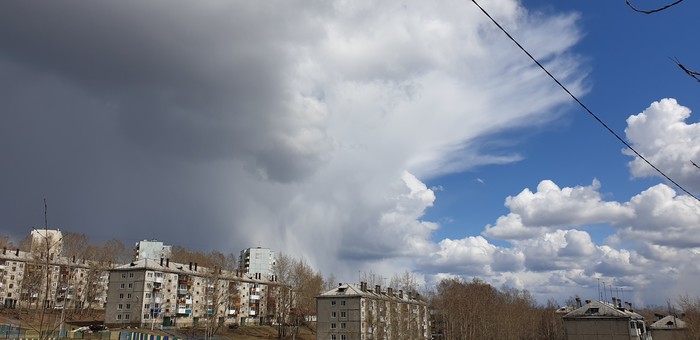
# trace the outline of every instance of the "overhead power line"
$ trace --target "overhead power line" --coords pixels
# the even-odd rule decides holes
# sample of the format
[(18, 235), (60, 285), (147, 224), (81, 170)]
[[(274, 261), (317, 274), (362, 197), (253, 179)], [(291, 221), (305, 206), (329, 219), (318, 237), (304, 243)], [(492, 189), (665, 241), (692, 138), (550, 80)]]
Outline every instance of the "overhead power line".
[(681, 190), (698, 201), (700, 201), (700, 199), (686, 189), (667, 175), (642, 155), (613, 130), (600, 118), (571, 92), (530, 53), (511, 35), (506, 30), (482, 7), (478, 4), (476, 0), (471, 1), (520, 49), (562, 89), (591, 116), (626, 147), (665, 178)]
[(651, 10), (643, 10), (639, 9), (632, 5), (630, 1), (629, 0), (625, 0), (626, 3), (633, 11), (645, 14), (650, 14), (662, 11), (678, 4), (685, 0), (678, 0), (674, 2), (658, 8)]

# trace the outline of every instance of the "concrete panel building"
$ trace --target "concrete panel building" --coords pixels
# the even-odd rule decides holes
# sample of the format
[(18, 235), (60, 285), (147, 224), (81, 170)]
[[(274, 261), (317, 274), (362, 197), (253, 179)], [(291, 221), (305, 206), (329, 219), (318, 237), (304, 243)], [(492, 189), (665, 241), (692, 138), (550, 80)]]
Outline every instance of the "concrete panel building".
[(417, 293), (405, 293), (400, 290), (396, 292), (391, 288), (383, 290), (377, 285), (370, 291), (366, 283), (362, 282), (358, 285), (352, 284), (341, 284), (336, 288), (324, 293), (316, 298), (317, 310), (317, 339), (330, 340), (409, 339), (430, 339), (430, 313), (428, 305)]
[(259, 274), (263, 277), (268, 277), (273, 274), (273, 270), (275, 263), (275, 254), (271, 249), (267, 248), (255, 247), (257, 248), (248, 248), (241, 251), (239, 261), (239, 268), (242, 272), (252, 274)]
[(625, 308), (619, 305), (618, 300), (615, 299), (613, 303), (598, 301), (589, 302), (567, 314), (563, 318), (564, 326), (568, 340), (651, 340), (651, 334), (647, 331), (644, 319), (641, 315)]
[(267, 278), (259, 278), (239, 272), (230, 272), (215, 268), (206, 268), (192, 262), (185, 264), (171, 262), (167, 259), (142, 259), (111, 269), (109, 276), (109, 287), (105, 315), (105, 324), (115, 327), (181, 327), (202, 326), (214, 322), (220, 325), (265, 323), (268, 317), (266, 292), (269, 286), (276, 284)]
[(164, 245), (163, 242), (155, 240), (144, 240), (136, 243), (135, 248), (135, 259), (137, 260), (146, 259), (157, 260), (161, 258), (170, 258), (171, 256), (172, 246), (168, 245)]

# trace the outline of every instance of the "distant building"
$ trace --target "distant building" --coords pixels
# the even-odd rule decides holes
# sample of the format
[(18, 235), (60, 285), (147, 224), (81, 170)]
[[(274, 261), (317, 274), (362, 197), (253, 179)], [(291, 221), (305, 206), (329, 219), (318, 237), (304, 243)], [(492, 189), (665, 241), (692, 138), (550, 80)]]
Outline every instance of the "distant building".
[(252, 274), (260, 274), (261, 277), (268, 277), (273, 274), (273, 270), (275, 263), (275, 255), (273, 251), (268, 248), (255, 247), (257, 248), (249, 248), (245, 249), (240, 252), (239, 267), (242, 272)]
[(317, 312), (317, 339), (344, 340), (356, 339), (360, 340), (379, 339), (430, 339), (430, 311), (427, 303), (416, 293), (394, 292), (392, 288), (382, 291), (380, 286), (375, 286), (374, 290), (368, 290), (366, 282), (361, 282), (359, 286), (354, 284), (341, 284), (336, 288), (326, 292), (316, 298)]
[(685, 333), (686, 327), (686, 323), (682, 320), (674, 315), (669, 315), (659, 319), (650, 325), (650, 329), (652, 333), (655, 340), (677, 340), (686, 339), (688, 334)]
[(135, 251), (136, 253), (135, 258), (138, 262), (138, 260), (147, 259), (158, 260), (161, 258), (171, 258), (171, 253), (172, 247), (168, 245), (164, 245), (162, 242), (155, 240), (144, 240), (136, 243)]
[(215, 322), (221, 325), (240, 324), (257, 324), (266, 323), (268, 319), (267, 302), (267, 289), (274, 283), (266, 279), (257, 279), (252, 276), (238, 272), (229, 272), (214, 268), (204, 268), (195, 263), (182, 264), (171, 262), (167, 259), (142, 259), (110, 270), (108, 295), (105, 311), (105, 324), (114, 327), (184, 327), (201, 326), (209, 322)]
[(63, 237), (60, 230), (42, 229), (34, 229), (31, 233), (31, 252), (37, 254), (47, 254), (51, 257), (57, 258), (57, 257), (62, 255), (63, 245)]
[(563, 318), (564, 326), (568, 340), (597, 340), (601, 339), (612, 340), (651, 340), (651, 334), (647, 331), (644, 319), (641, 315), (625, 308), (620, 305), (616, 298), (613, 303), (598, 301), (589, 302), (567, 314)]

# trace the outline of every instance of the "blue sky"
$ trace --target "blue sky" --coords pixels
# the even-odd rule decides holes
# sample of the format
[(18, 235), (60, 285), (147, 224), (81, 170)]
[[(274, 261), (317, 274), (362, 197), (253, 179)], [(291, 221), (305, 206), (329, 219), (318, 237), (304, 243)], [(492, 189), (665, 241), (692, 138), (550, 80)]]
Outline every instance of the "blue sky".
[[(696, 58), (699, 48), (688, 40), (696, 26), (693, 19), (697, 4), (689, 3), (654, 14), (647, 15), (634, 12), (622, 1), (612, 3), (582, 2), (522, 1), (522, 5), (531, 12), (548, 14), (566, 12), (579, 14), (578, 25), (583, 34), (581, 41), (571, 50), (584, 60), (588, 91), (578, 97), (618, 134), (624, 137), (625, 119), (647, 107), (651, 102), (670, 97), (691, 108), (699, 104), (698, 87), (694, 80), (683, 73), (669, 58), (677, 58), (688, 67)], [(589, 185), (595, 177), (600, 180), (606, 199), (624, 201), (655, 183), (662, 182), (657, 178), (631, 178), (626, 164), (631, 158), (622, 154), (623, 145), (572, 100), (561, 109), (564, 113), (554, 122), (533, 131), (518, 131), (498, 136), (514, 144), (509, 150), (523, 154), (524, 160), (506, 165), (485, 166), (462, 173), (443, 176), (426, 181), (428, 185), (443, 188), (434, 207), (427, 211), (426, 219), (446, 219), (451, 221), (435, 234), (436, 238), (457, 236), (461, 231), (448, 225), (473, 224), (473, 229), (480, 229), (508, 210), (503, 205), (504, 197), (516, 194), (524, 188), (533, 188), (543, 179), (551, 179), (563, 186)], [(524, 46), (531, 52), (537, 51), (537, 46)], [(640, 8), (653, 9), (645, 3), (639, 3)], [(519, 39), (517, 29), (509, 32)], [(690, 122), (696, 122), (698, 117), (691, 117)], [(518, 53), (515, 48), (508, 53)]]
[[(682, 294), (698, 295), (700, 206), (623, 152), (623, 146), (538, 69), (470, 1), (289, 1), (280, 3), (214, 0), (193, 2), (4, 3), (0, 16), (0, 153), (3, 190), (0, 199), (0, 231), (18, 241), (34, 227), (43, 227), (43, 198), (49, 202), (49, 227), (86, 234), (94, 241), (118, 239), (128, 244), (152, 238), (195, 249), (237, 252), (249, 246), (265, 246), (303, 259), (326, 275), (354, 283), (358, 270), (388, 277), (409, 270), (429, 285), (445, 277), (481, 278), (494, 285), (528, 289), (542, 302), (552, 297), (561, 302), (572, 294), (595, 299), (599, 278), (626, 289), (635, 303), (663, 303)], [(479, 3), (617, 133), (692, 192), (700, 192), (699, 172), (688, 160), (700, 161), (699, 86), (668, 58), (677, 58), (691, 69), (700, 69), (700, 48), (693, 42), (699, 3), (688, 1), (652, 16), (635, 13), (622, 2), (563, 2), (492, 0)]]

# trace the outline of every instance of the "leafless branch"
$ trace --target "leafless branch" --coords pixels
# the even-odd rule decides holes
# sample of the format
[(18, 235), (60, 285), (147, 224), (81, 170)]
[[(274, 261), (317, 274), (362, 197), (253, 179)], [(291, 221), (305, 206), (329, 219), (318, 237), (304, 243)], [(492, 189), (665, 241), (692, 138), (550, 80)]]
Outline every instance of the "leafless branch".
[(662, 11), (666, 9), (676, 5), (680, 3), (685, 0), (678, 0), (672, 3), (656, 9), (650, 10), (642, 10), (637, 8), (631, 4), (630, 0), (625, 0), (626, 4), (632, 9), (636, 12), (646, 14), (650, 14)]

